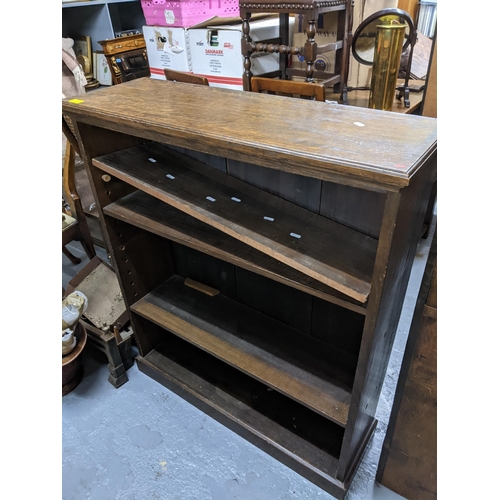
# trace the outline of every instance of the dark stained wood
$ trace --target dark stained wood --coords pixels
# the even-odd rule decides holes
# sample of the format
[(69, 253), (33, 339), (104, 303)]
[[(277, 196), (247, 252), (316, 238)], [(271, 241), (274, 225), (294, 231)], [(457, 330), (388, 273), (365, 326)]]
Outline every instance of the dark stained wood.
[(436, 156), (427, 168), (419, 174), (409, 188), (399, 194), (391, 193), (387, 195), (374, 273), (375, 276), (384, 276), (384, 280), (374, 281), (365, 321), (356, 376), (346, 431), (346, 440), (350, 444), (343, 449), (341, 459), (342, 465), (339, 469), (339, 479), (347, 479), (352, 474), (357, 461), (355, 457), (362, 448), (362, 443), (374, 418), (394, 339), (399, 321), (418, 241), (436, 168)]
[(184, 72), (177, 71), (170, 69), (165, 68), (164, 73), (167, 80), (168, 81), (183, 83), (202, 85), (209, 86), (209, 82), (207, 78), (202, 76)]
[[(130, 310), (130, 306), (140, 298), (151, 291), (171, 276), (174, 272), (172, 256), (169, 241), (154, 234), (146, 232), (116, 219), (106, 221), (107, 233), (113, 252), (113, 267), (117, 273), (127, 310)], [(162, 331), (150, 332), (146, 335), (137, 331), (138, 326), (134, 324), (135, 339), (142, 353), (147, 353), (157, 344), (161, 337)]]
[(355, 229), (370, 236), (378, 239), (382, 221), (385, 202), (385, 195), (381, 193), (359, 189), (355, 187), (347, 186), (329, 182), (322, 182), (320, 214), (330, 218)]
[(418, 297), (402, 364), (392, 410), (377, 472), (377, 481), (406, 498), (418, 500), (433, 500), (437, 498), (437, 315), (436, 302), (437, 278), (436, 245), (437, 237), (435, 232)]
[(230, 160), (228, 160), (227, 173), (253, 185), (294, 203), (309, 210), (319, 213), (322, 182), (320, 180), (282, 171), (270, 169), (246, 163)]
[(217, 289), (225, 296), (235, 300), (237, 299), (237, 287), (235, 266), (225, 261), (210, 255), (202, 251), (198, 251), (182, 244), (171, 242), (171, 247), (174, 263), (175, 273), (193, 279), (213, 288)]
[(181, 212), (142, 192), (135, 192), (104, 208), (105, 214), (187, 246), (194, 249), (248, 270), (298, 289), (329, 302), (341, 305), (346, 308), (362, 314), (366, 314), (366, 308), (356, 303), (350, 298), (276, 260), (229, 236)]
[(310, 408), (326, 418), (344, 426), (350, 402), (349, 388), (355, 367), (351, 367), (351, 373), (339, 369), (335, 362), (335, 349), (327, 346), (254, 310), (230, 300), (221, 295), (210, 297), (185, 286), (182, 278), (176, 275), (132, 306), (131, 310), (181, 337), (191, 343)]
[(153, 144), (93, 159), (95, 166), (199, 220), (233, 237), (362, 303), (366, 302), (370, 289), (370, 282), (375, 253), (375, 242), (368, 237), (265, 192), (257, 189), (214, 169), (210, 169), (192, 159), (177, 157)]
[(283, 96), (306, 99), (320, 101), (325, 101), (325, 87), (321, 84), (316, 83), (287, 80), (259, 77), (251, 77), (251, 88), (252, 92), (265, 93), (278, 96)]
[(89, 343), (106, 355), (109, 373), (108, 380), (116, 389), (128, 381), (127, 370), (133, 365), (134, 361), (131, 350), (133, 334), (123, 340), (116, 326), (114, 331), (105, 332), (97, 328), (88, 322), (81, 319), (80, 322), (87, 332)]
[[(334, 478), (338, 462), (337, 458), (342, 440), (342, 429), (275, 391), (271, 391), (264, 385), (168, 333), (167, 339), (146, 357), (138, 357), (137, 362), (139, 369), (223, 424), (307, 478), (312, 478), (325, 490), (341, 500), (345, 493), (345, 486)], [(311, 429), (320, 431), (312, 434)]]
[[(310, 335), (313, 298), (312, 296), (275, 281), (271, 281), (255, 273), (236, 268), (237, 290), (237, 301), (261, 312), (266, 315), (275, 319), (305, 334)], [(352, 363), (351, 366), (354, 366), (355, 360), (351, 359)]]
[[(86, 95), (80, 104), (63, 101), (63, 114), (72, 119), (110, 247), (140, 351), (140, 369), (204, 409), (336, 497), (343, 499), (376, 425), (375, 412), (400, 314), (431, 185), (436, 176), (437, 139), (435, 119), (359, 108), (194, 85), (183, 85), (143, 78)], [(273, 234), (261, 235), (262, 225), (234, 221), (234, 206), (229, 204), (219, 213), (193, 199), (214, 187), (218, 193), (244, 192), (256, 207), (269, 206), (294, 216), (296, 222), (319, 237), (319, 246), (329, 262), (337, 262), (333, 270), (360, 277), (370, 288), (365, 310), (359, 314), (347, 308), (348, 300), (328, 304), (306, 289), (315, 285), (250, 259), (247, 253), (220, 258), (238, 249), (223, 244), (219, 251), (213, 234), (205, 242), (201, 233), (182, 228), (190, 223), (179, 218), (180, 228), (164, 222), (171, 214), (158, 208), (157, 215), (126, 209), (137, 191), (181, 204), (188, 215), (206, 218), (217, 232), (215, 222), (246, 229), (248, 234), (232, 239), (250, 249), (249, 241), (260, 241), (263, 251), (251, 248), (269, 260), (285, 254)], [(384, 202), (378, 240), (346, 225), (372, 216), (369, 201), (354, 214), (359, 189), (380, 195)], [(164, 165), (188, 176), (184, 188), (165, 196), (166, 173), (158, 178), (159, 165), (130, 150), (144, 144), (166, 158)], [(319, 199), (314, 181), (339, 183), (348, 188), (343, 193), (348, 208), (342, 213), (339, 200)], [(246, 164), (295, 175), (291, 186), (259, 180), (257, 168), (249, 175)], [(187, 277), (221, 291), (214, 298), (184, 285)], [(103, 156), (120, 160), (105, 172), (96, 166)], [(240, 162), (234, 173), (249, 183), (226, 174), (224, 162)], [(333, 218), (345, 216), (345, 226), (317, 213), (321, 208)], [(171, 287), (172, 293), (156, 297), (156, 287)], [(304, 251), (303, 274), (312, 272)], [(195, 156), (214, 165), (205, 165), (187, 156)], [(172, 147), (191, 151), (186, 155), (173, 151)], [(300, 311), (300, 294), (308, 294)], [(180, 305), (174, 313), (166, 304)], [(326, 190), (320, 196), (328, 198), (333, 195)], [(142, 316), (130, 308), (143, 308)], [(285, 286), (291, 279), (300, 285)], [(377, 229), (373, 219), (368, 230)], [(172, 277), (179, 287), (168, 284)]]
[(212, 167), (227, 173), (226, 159), (223, 157), (191, 150), (185, 148), (175, 147), (169, 146), (173, 149), (179, 152), (192, 158), (196, 159), (201, 162)]
[[(338, 305), (317, 299), (313, 297), (311, 322), (310, 331), (312, 336), (345, 352), (345, 358), (348, 359), (351, 357), (358, 358), (365, 319), (363, 315)], [(337, 335), (340, 330), (343, 335)]]
[(295, 99), (285, 100), (262, 94), (194, 85), (184, 85), (146, 78), (142, 78), (85, 95), (82, 103), (78, 104), (63, 100), (63, 112), (80, 121), (137, 136), (207, 153), (218, 154), (223, 150), (225, 157), (293, 173), (376, 190), (387, 189), (396, 190), (409, 184), (410, 179), (437, 148), (436, 122), (431, 118), (402, 115), (395, 113)]

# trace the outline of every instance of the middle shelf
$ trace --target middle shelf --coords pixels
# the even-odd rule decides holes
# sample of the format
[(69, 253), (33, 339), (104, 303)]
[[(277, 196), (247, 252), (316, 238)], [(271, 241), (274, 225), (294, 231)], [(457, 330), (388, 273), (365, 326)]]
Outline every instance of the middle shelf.
[(132, 311), (180, 337), (199, 348), (304, 405), (330, 420), (345, 427), (351, 399), (351, 392), (356, 364), (343, 351), (328, 345), (251, 308), (220, 294), (211, 296), (186, 285), (184, 277), (174, 275), (165, 282), (131, 306)]
[(377, 245), (375, 239), (265, 191), (157, 143), (140, 146), (94, 158), (93, 163), (98, 168), (198, 220), (220, 231), (315, 280), (363, 304), (368, 300)]

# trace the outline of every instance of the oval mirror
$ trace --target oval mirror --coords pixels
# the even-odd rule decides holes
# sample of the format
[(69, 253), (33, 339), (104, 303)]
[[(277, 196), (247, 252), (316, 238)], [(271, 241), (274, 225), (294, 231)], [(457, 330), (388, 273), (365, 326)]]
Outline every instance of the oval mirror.
[(352, 52), (353, 56), (359, 63), (367, 65), (373, 65), (377, 30), (377, 26), (391, 24), (395, 22), (406, 23), (405, 38), (402, 51), (404, 52), (411, 42), (411, 36), (414, 31), (413, 21), (408, 13), (400, 9), (388, 8), (376, 12), (365, 19), (358, 27), (353, 35), (352, 46)]

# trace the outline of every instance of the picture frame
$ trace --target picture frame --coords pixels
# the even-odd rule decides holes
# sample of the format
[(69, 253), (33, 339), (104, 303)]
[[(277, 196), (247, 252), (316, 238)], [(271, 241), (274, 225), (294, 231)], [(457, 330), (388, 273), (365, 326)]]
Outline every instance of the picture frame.
[(77, 57), (81, 55), (90, 59), (92, 55), (91, 46), (91, 40), (90, 36), (85, 36), (79, 35), (81, 36), (75, 36), (73, 40), (74, 40), (74, 44), (73, 49)]
[(87, 79), (92, 78), (93, 74), (93, 58), (91, 44), (91, 36), (80, 35), (74, 37), (74, 44), (73, 49), (75, 53), (77, 59), (81, 65)]

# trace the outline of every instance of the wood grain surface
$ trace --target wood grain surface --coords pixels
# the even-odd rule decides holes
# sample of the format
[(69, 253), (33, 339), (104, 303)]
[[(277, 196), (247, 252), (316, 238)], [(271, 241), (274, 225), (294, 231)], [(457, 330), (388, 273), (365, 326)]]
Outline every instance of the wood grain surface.
[(353, 377), (335, 365), (336, 350), (300, 333), (221, 295), (211, 297), (185, 286), (183, 278), (175, 275), (165, 283), (132, 306), (132, 311), (177, 334), (182, 338), (296, 400), (336, 423), (345, 426), (350, 402), (349, 384)]
[(95, 158), (93, 164), (108, 173), (142, 190), (181, 211), (221, 231), (362, 303), (366, 302), (370, 291), (372, 270), (375, 260), (376, 240), (241, 181), (156, 144), (150, 144)]
[(352, 299), (292, 268), (266, 255), (212, 227), (197, 220), (188, 215), (165, 204), (159, 200), (141, 191), (137, 191), (104, 208), (104, 213), (120, 220), (208, 254), (248, 270), (303, 291), (329, 302), (341, 305), (345, 308), (365, 315), (366, 307), (359, 304)]
[(429, 118), (320, 102), (203, 86), (178, 85), (174, 82), (142, 78), (87, 94), (77, 101), (64, 100), (62, 104), (63, 112), (81, 121), (154, 140), (166, 141), (173, 145), (213, 154), (224, 148), (226, 157), (317, 178), (366, 187), (371, 190), (381, 188), (396, 190), (409, 184), (410, 179), (437, 147), (437, 122)]

